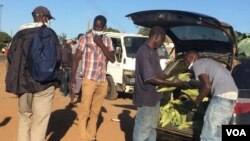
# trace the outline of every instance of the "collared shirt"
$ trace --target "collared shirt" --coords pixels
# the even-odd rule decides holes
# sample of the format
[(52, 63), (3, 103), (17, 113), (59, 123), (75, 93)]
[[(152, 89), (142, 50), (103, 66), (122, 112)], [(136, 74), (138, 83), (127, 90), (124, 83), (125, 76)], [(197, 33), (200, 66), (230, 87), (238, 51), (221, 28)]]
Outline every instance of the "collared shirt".
[[(88, 34), (80, 38), (78, 49), (81, 49), (79, 50), (83, 51), (82, 62), (82, 69), (83, 77), (88, 79), (100, 82), (105, 82), (106, 78), (106, 71), (107, 61), (106, 57), (103, 53), (100, 47), (95, 44), (93, 40), (94, 35), (91, 33)], [(114, 50), (111, 38), (108, 37), (104, 35), (102, 38), (104, 45), (109, 48), (109, 51), (113, 51)]]
[(31, 28), (40, 27), (44, 24), (41, 22), (36, 22), (32, 23), (28, 23), (23, 25), (19, 27), (19, 31), (20, 30)]

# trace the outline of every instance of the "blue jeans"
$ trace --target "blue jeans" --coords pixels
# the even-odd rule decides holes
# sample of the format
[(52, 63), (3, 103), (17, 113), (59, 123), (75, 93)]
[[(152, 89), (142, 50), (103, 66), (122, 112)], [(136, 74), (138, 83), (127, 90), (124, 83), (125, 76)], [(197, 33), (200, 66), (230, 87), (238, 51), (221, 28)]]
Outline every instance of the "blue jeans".
[(217, 96), (213, 96), (207, 109), (204, 118), (204, 124), (202, 130), (201, 137), (201, 141), (221, 141), (222, 139), (222, 125), (226, 125), (228, 124), (233, 113), (235, 102), (235, 100), (231, 100), (224, 98), (219, 97)]
[(145, 106), (141, 107), (137, 107), (137, 113), (136, 115), (134, 128), (133, 135), (133, 141), (156, 141), (156, 128), (158, 124), (159, 115), (160, 107), (160, 102), (159, 102), (153, 107)]

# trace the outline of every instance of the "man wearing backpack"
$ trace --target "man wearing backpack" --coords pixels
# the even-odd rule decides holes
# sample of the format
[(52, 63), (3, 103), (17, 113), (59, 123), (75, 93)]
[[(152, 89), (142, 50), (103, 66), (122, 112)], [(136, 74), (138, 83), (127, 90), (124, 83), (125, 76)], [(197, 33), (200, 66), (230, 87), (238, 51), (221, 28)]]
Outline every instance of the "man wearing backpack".
[[(9, 65), (6, 76), (6, 91), (18, 95), (18, 103), (19, 123), (18, 128), (17, 141), (45, 141), (46, 132), (51, 112), (52, 104), (55, 92), (55, 88), (58, 84), (56, 79), (50, 79), (41, 81), (35, 80), (32, 74), (33, 72), (29, 67), (33, 66), (27, 65), (28, 59), (31, 58), (29, 55), (34, 52), (27, 53), (30, 51), (31, 45), (35, 43), (34, 39), (37, 34), (43, 25), (49, 25), (49, 20), (54, 19), (51, 15), (50, 12), (47, 8), (42, 6), (38, 6), (33, 10), (32, 15), (35, 23), (24, 24), (20, 29), (14, 36), (7, 56)], [(59, 69), (61, 57), (59, 40), (57, 36), (53, 30), (49, 28), (45, 29), (51, 31), (54, 40), (49, 39), (49, 43), (54, 43), (50, 45), (51, 49), (56, 48), (56, 59), (57, 63), (54, 68), (53, 72)], [(54, 76), (57, 74), (53, 74)]]

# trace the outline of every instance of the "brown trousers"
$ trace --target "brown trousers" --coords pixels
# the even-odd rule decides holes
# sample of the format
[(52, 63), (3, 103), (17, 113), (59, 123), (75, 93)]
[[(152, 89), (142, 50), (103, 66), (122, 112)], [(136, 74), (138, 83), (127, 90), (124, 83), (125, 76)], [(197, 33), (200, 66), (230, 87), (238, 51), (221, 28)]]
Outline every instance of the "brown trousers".
[(79, 109), (78, 114), (78, 122), (79, 130), (81, 138), (82, 141), (86, 141), (93, 140), (96, 138), (97, 122), (100, 111), (104, 100), (107, 93), (107, 89), (108, 85), (107, 81), (103, 82), (98, 82), (86, 79), (85, 77), (82, 82), (82, 97), (81, 102), (78, 109)]

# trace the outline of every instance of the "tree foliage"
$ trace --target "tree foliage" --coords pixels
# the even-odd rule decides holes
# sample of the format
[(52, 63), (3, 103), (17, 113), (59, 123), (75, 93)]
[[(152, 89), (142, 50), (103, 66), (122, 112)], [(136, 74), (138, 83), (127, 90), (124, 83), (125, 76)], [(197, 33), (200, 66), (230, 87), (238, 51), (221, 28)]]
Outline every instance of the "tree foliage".
[(250, 57), (250, 38), (248, 37), (246, 38), (245, 38), (238, 43), (238, 49), (239, 51), (238, 50), (239, 55), (243, 55), (249, 57)]
[(8, 43), (9, 44), (11, 42), (11, 38), (8, 34), (4, 32), (0, 32), (0, 48), (6, 47)]
[(250, 33), (243, 33), (236, 31), (235, 32), (236, 39), (238, 43), (246, 38), (250, 38)]
[(114, 29), (110, 27), (109, 27), (105, 29), (104, 28), (104, 32), (114, 32), (119, 33), (120, 31), (116, 29)]
[[(108, 27), (104, 29), (104, 32), (113, 32), (120, 33), (120, 31), (116, 29), (109, 27)], [(89, 29), (86, 33), (92, 32), (91, 31), (92, 29)]]
[(150, 28), (143, 27), (139, 29), (138, 34), (145, 35), (143, 36), (148, 36), (149, 34)]
[(59, 40), (60, 44), (63, 44), (66, 40), (67, 37), (65, 33), (60, 34), (62, 35), (58, 35)]

